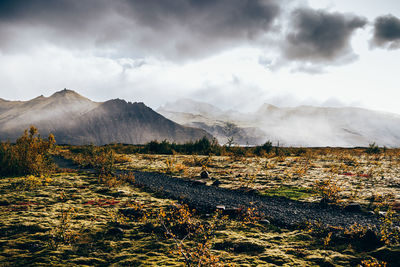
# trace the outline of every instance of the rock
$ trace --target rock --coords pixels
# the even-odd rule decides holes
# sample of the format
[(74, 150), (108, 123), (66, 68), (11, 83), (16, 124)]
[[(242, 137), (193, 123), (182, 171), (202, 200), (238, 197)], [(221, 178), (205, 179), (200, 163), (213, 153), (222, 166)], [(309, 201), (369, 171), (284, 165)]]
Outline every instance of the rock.
[[(388, 247), (384, 246), (386, 247), (382, 247), (369, 254), (379, 260), (380, 260), (384, 261), (388, 263), (388, 266), (399, 266), (397, 265), (400, 261), (400, 248), (392, 247)], [(393, 265), (389, 264), (392, 263)]]
[(253, 194), (259, 194), (259, 191), (256, 189), (251, 188), (247, 187), (239, 187), (238, 190), (248, 193)]
[(246, 190), (247, 193), (254, 194), (259, 194), (260, 193), (259, 190), (251, 188), (250, 188)]
[(121, 236), (124, 234), (124, 230), (123, 229), (118, 227), (113, 227), (115, 228), (111, 228), (107, 231), (107, 235), (120, 237)]
[(203, 179), (205, 179), (209, 178), (209, 173), (205, 170), (204, 170), (200, 173), (200, 177)]
[(381, 240), (373, 230), (369, 229), (368, 229), (364, 235), (361, 238), (362, 243), (363, 247), (370, 249), (373, 249), (378, 247), (382, 245), (383, 243)]
[(216, 208), (218, 210), (225, 210), (226, 207), (223, 205), (217, 205)]
[(396, 212), (400, 212), (400, 202), (398, 201), (396, 201), (392, 203), (392, 206), (393, 210), (398, 211)]
[(266, 219), (263, 219), (259, 221), (259, 223), (265, 225), (269, 225), (270, 223), (270, 221)]
[(101, 194), (105, 195), (103, 194), (108, 194), (112, 191), (108, 188), (102, 188), (100, 189), (95, 191), (95, 193)]
[(362, 207), (357, 203), (351, 203), (347, 205), (344, 209), (345, 211), (350, 212), (360, 212), (362, 211)]
[(378, 215), (381, 217), (385, 217), (387, 213), (387, 212), (382, 211), (378, 211)]
[(257, 255), (262, 253), (265, 251), (265, 247), (261, 245), (254, 243), (245, 241), (243, 242), (239, 242), (226, 241), (219, 243), (217, 243), (212, 247), (217, 250), (232, 251), (236, 253), (242, 253), (252, 255)]
[(218, 186), (222, 184), (219, 180), (215, 180), (212, 184), (214, 186)]
[(143, 216), (143, 211), (139, 209), (133, 208), (126, 208), (124, 209), (119, 209), (119, 212), (125, 216), (129, 217), (133, 217), (138, 218)]
[(0, 206), (6, 206), (10, 205), (10, 202), (7, 200), (0, 200)]
[(240, 209), (238, 208), (225, 208), (225, 210), (223, 210), (223, 214), (226, 215), (227, 215), (232, 218), (234, 218), (238, 217), (240, 213)]
[(196, 185), (206, 185), (206, 181), (200, 180), (192, 180), (192, 183)]

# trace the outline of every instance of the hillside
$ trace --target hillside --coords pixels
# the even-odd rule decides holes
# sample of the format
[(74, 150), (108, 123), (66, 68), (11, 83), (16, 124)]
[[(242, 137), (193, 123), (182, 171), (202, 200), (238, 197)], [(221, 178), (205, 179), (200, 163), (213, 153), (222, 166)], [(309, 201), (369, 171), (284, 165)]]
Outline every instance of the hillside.
[(38, 127), (42, 136), (53, 132), (58, 143), (73, 144), (91, 144), (101, 145), (109, 143), (119, 143), (142, 144), (154, 140), (165, 140), (174, 141), (179, 143), (199, 139), (205, 136), (212, 138), (212, 136), (200, 129), (182, 126), (165, 118), (142, 103), (129, 103), (123, 100), (116, 99), (107, 101), (102, 103), (94, 102), (73, 91), (64, 89), (48, 97), (40, 96), (28, 101), (0, 101), (0, 139), (14, 141), (21, 133), (25, 129), (32, 125)]
[[(235, 142), (241, 145), (257, 145), (269, 140), (285, 146), (339, 146), (343, 147), (366, 146), (374, 142), (381, 146), (396, 147), (400, 146), (400, 115), (358, 108), (350, 107), (335, 108), (309, 106), (287, 107), (277, 107), (266, 103), (253, 113), (242, 113), (234, 111), (224, 111), (205, 103), (191, 101), (185, 104), (185, 100), (180, 100), (173, 103), (168, 103), (157, 110), (164, 116), (181, 124), (198, 127), (207, 131), (217, 138), (220, 143), (226, 143), (228, 137), (233, 136)], [(216, 113), (202, 111), (205, 110), (220, 110)]]

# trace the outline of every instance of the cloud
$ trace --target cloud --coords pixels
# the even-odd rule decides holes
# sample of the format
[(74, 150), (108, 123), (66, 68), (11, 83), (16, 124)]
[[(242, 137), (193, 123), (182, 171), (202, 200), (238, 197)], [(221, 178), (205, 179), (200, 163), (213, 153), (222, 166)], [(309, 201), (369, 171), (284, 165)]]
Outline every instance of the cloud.
[(350, 44), (350, 40), (352, 35), (356, 29), (361, 28), (367, 23), (366, 19), (351, 14), (331, 13), (321, 10), (316, 10), (305, 8), (294, 10), (290, 29), (285, 39), (283, 51), (284, 57), (289, 60), (313, 63), (337, 63), (340, 61), (348, 59), (353, 53)]
[(2, 0), (0, 4), (0, 50), (4, 53), (19, 51), (46, 43), (54, 44), (73, 49), (86, 49), (108, 54), (116, 57), (125, 56), (138, 58), (150, 55), (173, 60), (206, 56), (225, 49), (260, 40), (270, 31), (281, 10), (280, 5), (291, 0), (280, 1), (276, 0), (176, 0), (172, 1), (162, 0), (145, 1), (141, 0), (82, 0), (78, 1), (60, 0), (47, 1), (43, 0)]
[(372, 42), (373, 46), (391, 49), (396, 49), (400, 48), (400, 19), (394, 16), (389, 14), (390, 15), (381, 16), (376, 19), (374, 23), (374, 34)]

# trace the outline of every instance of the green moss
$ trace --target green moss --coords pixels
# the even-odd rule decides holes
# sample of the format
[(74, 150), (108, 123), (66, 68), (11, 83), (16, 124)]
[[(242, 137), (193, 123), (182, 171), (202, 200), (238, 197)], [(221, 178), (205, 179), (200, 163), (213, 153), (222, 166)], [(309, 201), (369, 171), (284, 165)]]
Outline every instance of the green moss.
[[(111, 224), (110, 211), (126, 208), (125, 204), (133, 200), (144, 205), (150, 213), (175, 203), (176, 201), (164, 198), (163, 194), (151, 194), (129, 184), (110, 189), (99, 183), (97, 178), (90, 174), (58, 173), (52, 176), (53, 182), (48, 186), (43, 186), (31, 191), (17, 191), (10, 187), (10, 183), (21, 178), (0, 179), (1, 204), (0, 209), (0, 265), (29, 265), (48, 266), (52, 264), (56, 266), (87, 265), (146, 266), (184, 266), (179, 253), (169, 253), (176, 245), (164, 236), (156, 220), (142, 221), (134, 219), (122, 224)], [(391, 258), (381, 251), (368, 252), (357, 250), (348, 243), (335, 247), (334, 242), (324, 249), (321, 240), (311, 234), (301, 230), (289, 230), (277, 227), (271, 224), (263, 225), (258, 223), (245, 225), (238, 221), (230, 220), (215, 235), (212, 241), (213, 246), (212, 253), (220, 257), (222, 262), (240, 266), (320, 266), (354, 266), (370, 254), (381, 259)], [(47, 241), (51, 235), (51, 231), (59, 222), (59, 214), (61, 207), (73, 207), (76, 213), (71, 218), (71, 230), (80, 231), (79, 242), (70, 244), (62, 244), (56, 249), (47, 248)], [(281, 196), (296, 200), (310, 198), (314, 192), (308, 188), (292, 186), (282, 186), (267, 190), (263, 194), (271, 196)], [(244, 170), (238, 170), (240, 166), (226, 174), (225, 185), (235, 188), (238, 184), (236, 176)], [(106, 234), (111, 227), (121, 228), (123, 233), (117, 238)], [(98, 205), (104, 199), (117, 201), (115, 205), (105, 206)], [(271, 185), (271, 180), (259, 178), (256, 183), (262, 183), (264, 188)], [(225, 166), (228, 158), (220, 158), (219, 165)], [(163, 162), (164, 158), (154, 158), (154, 165)], [(199, 220), (207, 221), (210, 216), (202, 216)], [(199, 174), (197, 170), (192, 173), (193, 177)], [(188, 245), (196, 245), (191, 240)]]
[(262, 192), (263, 195), (270, 196), (276, 196), (285, 197), (294, 200), (298, 200), (305, 199), (314, 195), (315, 193), (312, 189), (306, 188), (287, 186), (279, 186), (281, 187), (265, 190), (267, 191)]

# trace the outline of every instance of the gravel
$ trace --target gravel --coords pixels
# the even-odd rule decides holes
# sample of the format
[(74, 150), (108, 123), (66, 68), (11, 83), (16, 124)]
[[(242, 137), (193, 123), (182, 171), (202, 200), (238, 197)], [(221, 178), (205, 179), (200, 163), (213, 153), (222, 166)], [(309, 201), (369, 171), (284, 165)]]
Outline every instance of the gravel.
[(312, 203), (296, 201), (281, 197), (273, 197), (263, 196), (253, 193), (247, 193), (240, 190), (233, 190), (199, 184), (186, 179), (174, 178), (161, 173), (139, 172), (135, 172), (135, 183), (146, 188), (156, 192), (161, 192), (170, 198), (180, 199), (199, 210), (207, 212), (216, 209), (217, 206), (222, 205), (227, 208), (250, 207), (254, 207), (263, 214), (269, 220), (275, 224), (285, 226), (294, 227), (309, 222), (319, 222), (326, 226), (347, 227), (355, 223), (365, 226), (371, 226), (374, 228), (380, 224), (379, 218), (372, 214), (364, 212), (349, 212), (340, 207), (331, 205), (322, 205), (318, 203)]
[[(164, 174), (152, 172), (140, 172), (135, 172), (135, 183), (139, 186), (143, 187), (148, 190), (162, 193), (165, 197), (182, 200), (186, 203), (200, 211), (209, 212), (214, 210), (219, 206), (225, 206), (225, 209), (254, 207), (265, 216), (264, 217), (274, 224), (289, 227), (296, 227), (304, 224), (308, 222), (317, 222), (325, 226), (341, 227), (346, 228), (356, 223), (363, 226), (367, 226), (375, 229), (379, 229), (380, 222), (379, 217), (373, 214), (361, 211), (347, 211), (340, 207), (333, 205), (323, 205), (319, 203), (313, 203), (296, 201), (281, 197), (274, 197), (264, 196), (254, 193), (245, 192), (242, 190), (233, 190), (206, 185), (186, 179), (172, 177)], [(78, 169), (71, 161), (58, 157), (54, 159), (59, 167), (64, 168)], [(116, 174), (127, 172), (119, 170)]]

